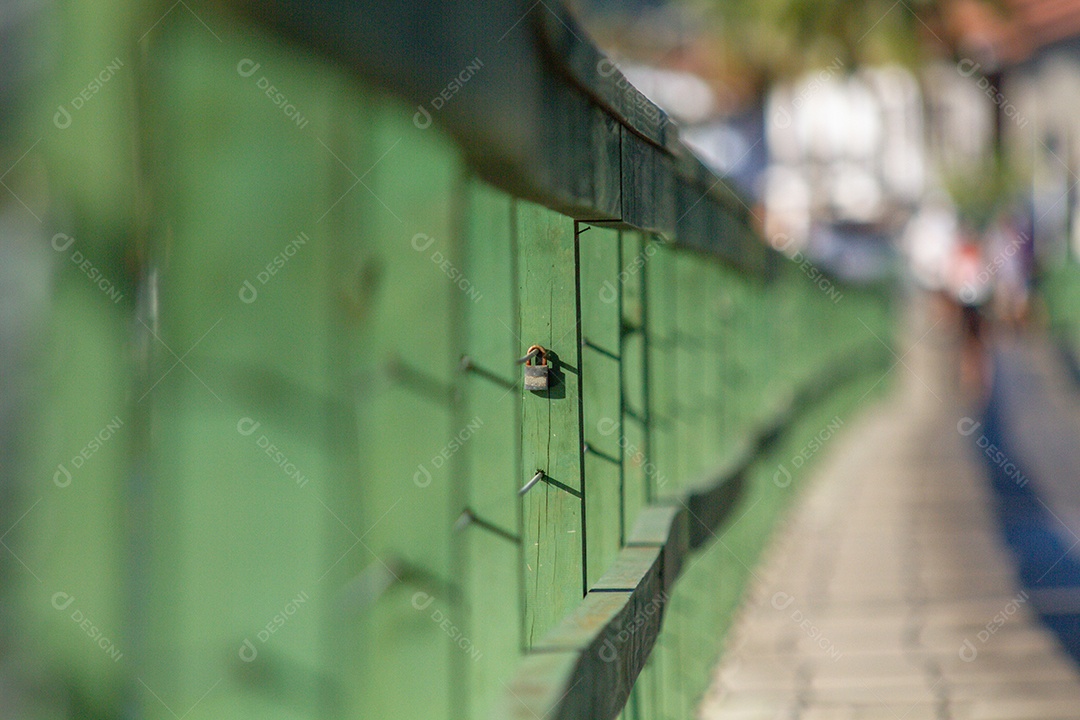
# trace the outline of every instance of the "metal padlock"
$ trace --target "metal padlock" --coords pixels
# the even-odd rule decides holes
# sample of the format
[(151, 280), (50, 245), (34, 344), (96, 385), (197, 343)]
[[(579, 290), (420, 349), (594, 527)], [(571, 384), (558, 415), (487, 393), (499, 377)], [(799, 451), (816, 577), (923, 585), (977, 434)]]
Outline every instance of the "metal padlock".
[[(542, 391), (548, 389), (548, 376), (549, 366), (547, 360), (546, 351), (540, 345), (533, 345), (528, 349), (526, 362), (524, 368), (524, 386), (526, 390), (533, 391)], [(540, 359), (540, 364), (533, 364), (534, 354), (535, 351), (538, 355)]]

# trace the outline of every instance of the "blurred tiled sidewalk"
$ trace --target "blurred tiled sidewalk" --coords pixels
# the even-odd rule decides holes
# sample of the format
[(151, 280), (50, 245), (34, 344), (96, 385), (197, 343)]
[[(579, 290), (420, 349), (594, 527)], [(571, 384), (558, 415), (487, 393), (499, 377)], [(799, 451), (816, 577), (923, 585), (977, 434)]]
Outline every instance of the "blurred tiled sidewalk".
[(894, 388), (886, 400), (859, 415), (829, 444), (791, 516), (766, 553), (699, 714), (705, 720), (760, 718), (921, 720), (925, 718), (1040, 720), (1080, 717), (1080, 672), (1035, 618), (996, 529), (988, 488), (969, 438), (957, 432), (957, 422), (968, 413), (955, 392), (955, 372), (941, 327), (935, 327), (915, 343), (894, 370)]

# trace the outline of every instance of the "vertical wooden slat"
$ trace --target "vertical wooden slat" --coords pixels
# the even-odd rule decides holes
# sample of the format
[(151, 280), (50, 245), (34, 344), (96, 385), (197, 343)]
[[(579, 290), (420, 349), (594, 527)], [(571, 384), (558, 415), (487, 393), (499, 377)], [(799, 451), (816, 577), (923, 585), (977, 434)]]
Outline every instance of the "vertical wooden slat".
[(575, 240), (573, 221), (536, 205), (517, 200), (520, 299), (521, 354), (532, 344), (540, 344), (558, 356), (557, 379), (550, 393), (523, 392), (522, 422), (523, 476), (518, 478), (523, 486), (538, 469), (567, 489), (542, 481), (522, 498), (524, 517), (523, 549), (526, 572), (525, 645), (530, 646), (581, 599), (584, 591), (583, 484), (580, 476), (581, 442), (579, 422), (580, 360), (577, 343)]
[[(137, 402), (148, 404), (151, 449), (146, 459), (147, 492), (139, 514), (148, 525), (148, 574), (136, 597), (147, 620), (145, 654), (132, 676), (141, 711), (149, 717), (169, 717), (174, 709), (196, 719), (221, 715), (282, 717), (266, 686), (252, 680), (251, 670), (289, 666), (294, 673), (274, 691), (315, 711), (321, 705), (320, 687), (298, 681), (318, 673), (318, 637), (323, 528), (332, 522), (319, 500), (330, 494), (336, 469), (326, 442), (334, 413), (327, 357), (333, 319), (328, 234), (317, 222), (328, 197), (328, 159), (314, 137), (328, 128), (311, 80), (317, 72), (257, 38), (226, 49), (193, 17), (177, 14), (158, 29), (171, 40), (153, 57), (153, 110), (146, 120), (157, 213), (152, 229), (151, 264), (143, 283), (137, 336), (154, 358)], [(238, 57), (256, 54), (312, 118), (307, 132), (289, 123), (253, 84), (235, 71)], [(257, 178), (249, 179), (244, 169), (268, 155), (274, 159)], [(238, 654), (245, 641), (259, 653), (255, 664), (245, 664)], [(240, 292), (247, 282), (253, 291), (246, 302)], [(272, 624), (279, 614), (288, 624)]]
[(620, 348), (621, 364), (621, 390), (623, 401), (623, 452), (624, 484), (623, 511), (626, 528), (632, 528), (638, 514), (648, 501), (650, 474), (656, 482), (663, 482), (651, 458), (648, 439), (650, 415), (647, 391), (646, 372), (647, 332), (645, 306), (645, 277), (659, 246), (638, 232), (622, 232), (621, 237), (623, 266), (625, 275), (621, 276), (622, 327)]
[(619, 322), (620, 296), (619, 232), (610, 229), (580, 225), (578, 241), (581, 267), (581, 292), (582, 354), (588, 377), (583, 386), (584, 413), (583, 436), (590, 450), (585, 456), (588, 557), (587, 582), (589, 586), (602, 575), (613, 560), (620, 546), (622, 526), (622, 471), (620, 387)]
[[(377, 279), (368, 315), (357, 333), (358, 373), (356, 378), (362, 482), (366, 504), (359, 527), (341, 536), (342, 550), (358, 544), (342, 562), (351, 576), (346, 593), (388, 565), (399, 577), (361, 619), (366, 670), (355, 695), (357, 714), (375, 717), (408, 717), (423, 714), (433, 707), (448, 713), (450, 664), (462, 660), (454, 632), (446, 630), (467, 622), (460, 604), (460, 578), (454, 575), (450, 555), (454, 517), (455, 479), (450, 476), (466, 433), (483, 434), (485, 427), (455, 426), (460, 348), (455, 341), (453, 304), (477, 289), (462, 273), (455, 213), (461, 168), (454, 148), (435, 128), (417, 129), (407, 108), (395, 103), (383, 103), (372, 141), (372, 160), (353, 171), (370, 187), (370, 204), (361, 234), (370, 274)], [(394, 557), (407, 565), (396, 569)]]
[[(515, 450), (519, 442), (521, 369), (514, 362), (518, 351), (516, 307), (517, 293), (514, 268), (512, 200), (476, 179), (469, 181), (465, 244), (465, 273), (482, 294), (479, 299), (465, 303), (466, 347), (469, 369), (464, 370), (467, 416), (483, 429), (468, 439), (465, 472), (468, 484), (467, 506), (480, 522), (472, 522), (457, 533), (465, 547), (467, 562), (462, 588), (468, 616), (467, 637), (478, 655), (464, 652), (454, 661), (467, 667), (468, 717), (486, 717), (497, 696), (505, 692), (502, 682), (508, 679), (520, 653), (519, 553), (518, 502), (518, 463)], [(505, 532), (502, 536), (486, 525)]]

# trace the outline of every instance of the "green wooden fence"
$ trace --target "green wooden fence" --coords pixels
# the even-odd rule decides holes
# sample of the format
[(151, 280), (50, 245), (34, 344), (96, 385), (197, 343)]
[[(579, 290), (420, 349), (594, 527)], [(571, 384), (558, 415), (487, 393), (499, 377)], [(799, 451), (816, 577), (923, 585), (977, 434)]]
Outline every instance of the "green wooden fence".
[[(794, 490), (791, 459), (865, 397), (888, 367), (889, 301), (882, 289), (819, 285), (756, 237), (742, 202), (679, 146), (676, 129), (582, 38), (584, 34), (555, 4), (445, 4), (420, 11), (396, 4), (134, 5), (84, 0), (68, 4), (49, 26), (61, 60), (24, 126), (31, 159), (8, 179), (32, 177), (34, 161), (48, 169), (48, 191), (27, 183), (52, 267), (52, 293), (25, 473), (8, 515), (7, 597), (20, 620), (13, 651), (27, 670), (16, 674), (27, 717), (268, 718), (691, 717), (759, 549)], [(525, 392), (517, 359), (534, 343), (553, 353), (555, 386), (547, 393)], [(518, 494), (539, 469), (543, 480)]]

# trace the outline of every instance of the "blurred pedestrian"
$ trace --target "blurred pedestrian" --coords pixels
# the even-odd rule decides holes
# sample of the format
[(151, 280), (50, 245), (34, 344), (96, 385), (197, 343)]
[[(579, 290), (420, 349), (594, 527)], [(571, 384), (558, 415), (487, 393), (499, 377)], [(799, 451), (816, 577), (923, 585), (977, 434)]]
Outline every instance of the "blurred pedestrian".
[(988, 243), (991, 259), (986, 268), (993, 280), (994, 316), (998, 324), (1009, 329), (1019, 329), (1025, 324), (1028, 313), (1030, 284), (1031, 236), (1024, 232), (1021, 218), (1014, 214), (1002, 212), (988, 234)]
[(981, 395), (987, 379), (985, 356), (985, 321), (984, 314), (992, 295), (991, 275), (988, 271), (984, 252), (978, 236), (970, 227), (961, 227), (952, 257), (949, 274), (949, 286), (952, 297), (959, 307), (960, 327), (960, 385), (963, 390)]

